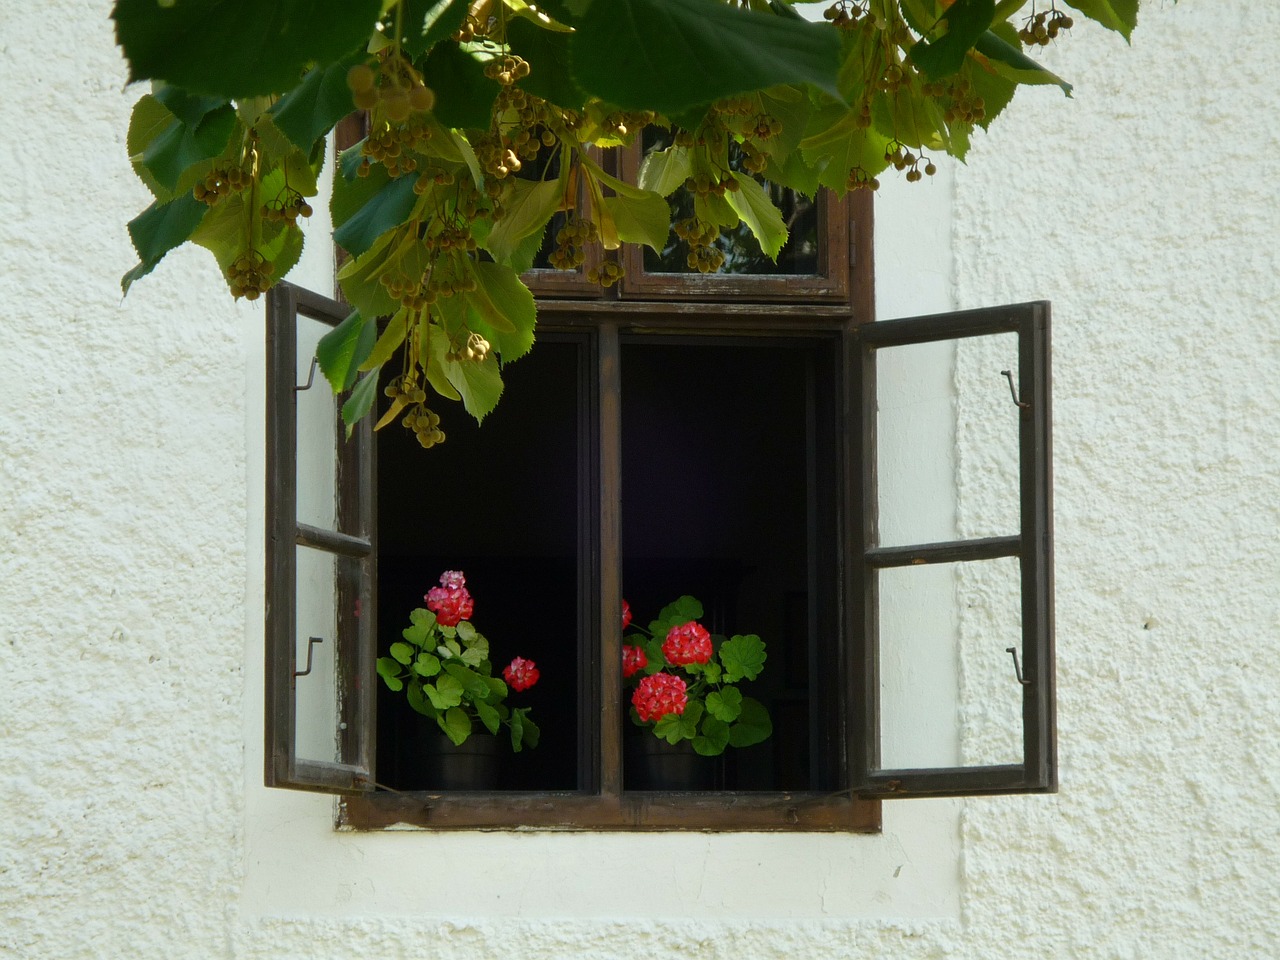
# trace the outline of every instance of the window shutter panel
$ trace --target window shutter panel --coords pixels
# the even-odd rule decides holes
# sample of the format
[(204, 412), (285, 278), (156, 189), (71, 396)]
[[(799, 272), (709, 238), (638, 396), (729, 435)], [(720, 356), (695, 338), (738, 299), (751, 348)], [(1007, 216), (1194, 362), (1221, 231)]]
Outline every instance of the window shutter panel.
[(316, 341), (350, 314), (349, 307), (284, 281), (270, 290), (267, 301), (265, 785), (342, 794), (373, 790), (375, 703), (375, 568), (371, 418), (364, 418), (347, 440), (339, 411), (340, 399), (334, 397), (312, 359)]
[[(859, 327), (861, 389), (853, 391), (862, 429), (860, 461), (854, 483), (863, 495), (858, 547), (852, 560), (856, 642), (853, 654), (864, 666), (854, 674), (850, 780), (855, 793), (871, 797), (952, 796), (1055, 791), (1057, 786), (1054, 672), (1049, 343), (1049, 303), (1039, 302), (949, 314), (872, 323)], [(893, 347), (1009, 336), (1016, 340), (1016, 370), (993, 369), (958, 389), (1003, 392), (1001, 422), (1017, 434), (1017, 528), (977, 538), (881, 545), (879, 537), (877, 439), (882, 413), (878, 407), (876, 382), (877, 356)], [(952, 762), (898, 764), (896, 754), (910, 753), (887, 725), (916, 727), (948, 711), (918, 689), (926, 684), (911, 677), (915, 669), (928, 667), (912, 657), (925, 647), (911, 637), (896, 636), (910, 652), (906, 662), (881, 631), (885, 581), (915, 586), (939, 564), (953, 564), (957, 579), (975, 570), (971, 563), (1002, 560), (1010, 570), (1010, 593), (1018, 602), (1010, 634), (979, 638), (985, 671), (1008, 670), (1000, 696), (1020, 699), (1020, 719), (1011, 718), (1004, 742), (1016, 745), (1020, 758), (992, 760), (966, 743), (975, 713), (981, 722), (985, 704), (954, 703), (955, 730), (925, 729), (924, 739), (951, 744)], [(886, 688), (889, 665), (909, 680), (895, 680), (898, 689), (915, 690), (921, 710), (901, 710), (889, 720)], [(960, 659), (962, 651), (945, 649), (939, 656)], [(972, 606), (983, 606), (988, 596), (979, 592)], [(912, 454), (927, 458), (931, 451), (918, 449)]]

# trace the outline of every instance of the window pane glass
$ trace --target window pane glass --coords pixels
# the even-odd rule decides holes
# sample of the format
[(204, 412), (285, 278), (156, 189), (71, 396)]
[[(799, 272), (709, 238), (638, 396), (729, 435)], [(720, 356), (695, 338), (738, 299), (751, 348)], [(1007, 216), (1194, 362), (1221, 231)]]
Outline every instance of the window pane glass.
[(339, 646), (338, 621), (343, 604), (353, 605), (358, 589), (358, 562), (326, 552), (300, 546), (296, 550), (296, 616), (295, 669), (301, 674), (295, 678), (295, 751), (298, 759), (326, 762), (342, 762), (342, 737), (343, 723), (339, 698), (338, 658)]
[(891, 568), (879, 571), (879, 631), (881, 684), (881, 766), (886, 769), (1022, 764), (1022, 687), (1018, 682), (1010, 646), (1021, 656), (1020, 564), (1016, 557), (997, 560)]
[[(722, 763), (713, 759), (718, 783), (728, 789), (808, 788), (813, 781), (813, 645), (812, 637), (822, 622), (812, 575), (814, 508), (811, 496), (816, 461), (814, 419), (815, 347), (774, 343), (708, 345), (689, 338), (676, 343), (625, 341), (622, 348), (622, 539), (624, 555), (624, 594), (639, 625), (647, 625), (664, 605), (687, 593), (699, 599), (706, 609), (702, 624), (715, 635), (757, 634), (766, 642), (768, 659), (760, 679), (742, 684), (742, 692), (762, 702), (772, 717), (774, 736), (759, 745), (726, 751)], [(627, 734), (651, 737), (627, 722)], [(643, 788), (633, 776), (626, 776), (627, 788)]]
[[(763, 181), (766, 190), (781, 213), (789, 235), (775, 262), (762, 251), (757, 240), (745, 224), (723, 232), (714, 244), (725, 257), (716, 273), (738, 275), (766, 274), (777, 275), (814, 275), (818, 274), (818, 211), (814, 201), (793, 190)], [(651, 273), (698, 273), (697, 268), (689, 263), (690, 249), (688, 243), (671, 232), (668, 244), (660, 253), (644, 246), (644, 269)], [(681, 186), (668, 199), (673, 223), (694, 216), (694, 195)], [(670, 148), (674, 141), (670, 129), (647, 127), (643, 134), (645, 156)], [(736, 172), (743, 172), (743, 155), (739, 146), (731, 141), (729, 151), (729, 168)]]
[[(433, 397), (427, 401), (440, 416), (446, 442), (425, 450), (411, 432), (394, 422), (378, 433), (379, 653), (384, 656), (445, 570), (462, 570), (474, 602), (473, 625), (489, 639), (495, 676), (517, 655), (536, 662), (541, 676), (534, 688), (508, 696), (507, 706), (528, 707), (543, 733), (539, 747), (512, 755), (508, 741), (501, 745), (501, 789), (575, 789), (577, 785), (579, 654), (578, 479), (579, 441), (579, 345), (543, 338), (531, 354), (504, 368), (505, 397), (480, 426), (458, 404)], [(378, 686), (378, 780), (398, 789), (427, 789), (420, 770), (422, 740), (439, 732), (435, 723), (410, 709), (403, 695)]]
[[(1002, 370), (1017, 370), (1017, 336), (1011, 333), (966, 339), (877, 349), (877, 437), (879, 545), (894, 546), (1018, 534), (1019, 530), (1019, 417)], [(964, 458), (956, 459), (957, 432), (964, 438)]]
[(330, 325), (298, 314), (298, 331), (296, 385), (304, 385), (311, 378), (311, 389), (297, 390), (297, 520), (302, 523), (329, 530), (337, 530), (336, 462), (336, 427), (337, 405), (331, 389), (318, 369), (311, 377), (312, 362), (319, 339), (333, 329)]

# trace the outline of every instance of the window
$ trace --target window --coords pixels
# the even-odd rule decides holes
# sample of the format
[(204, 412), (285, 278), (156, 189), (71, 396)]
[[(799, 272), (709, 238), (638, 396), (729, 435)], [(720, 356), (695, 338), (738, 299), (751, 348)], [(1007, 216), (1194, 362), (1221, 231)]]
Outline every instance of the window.
[[(691, 300), (698, 276), (653, 293), (643, 268), (607, 300), (541, 299), (538, 348), (506, 369), (508, 397), (479, 429), (456, 414), (446, 443), (424, 454), (393, 426), (374, 436), (366, 420), (347, 441), (326, 386), (306, 390), (314, 341), (348, 313), (341, 305), (283, 283), (272, 292), (269, 306), (267, 784), (344, 793), (343, 821), (361, 829), (408, 822), (434, 828), (876, 830), (881, 798), (1055, 790), (1047, 304), (1035, 303), (935, 317), (869, 323), (869, 206), (857, 204), (854, 218), (827, 229), (797, 303), (785, 302), (788, 282), (769, 275), (743, 295), (714, 276), (707, 298)], [(495, 643), (516, 643), (543, 668), (535, 708), (544, 736), (538, 750), (513, 757), (500, 791), (443, 793), (417, 777), (410, 749), (418, 716), (379, 692), (373, 660), (441, 570), (464, 568), (477, 599), (477, 623)], [(684, 592), (701, 597), (714, 624), (759, 633), (769, 642), (769, 667), (753, 691), (772, 712), (774, 737), (719, 761), (710, 790), (668, 793), (637, 789), (625, 758), (619, 611), (623, 597), (646, 611)], [(890, 390), (918, 351), (952, 340), (982, 375), (961, 415), (999, 439), (1007, 510), (969, 521), (963, 537), (927, 526), (897, 501), (916, 463), (950, 455), (912, 439), (912, 397), (899, 404)], [(975, 663), (935, 671), (931, 664), (967, 657), (951, 632), (921, 629), (889, 612), (921, 604), (947, 608), (971, 594), (983, 609)]]

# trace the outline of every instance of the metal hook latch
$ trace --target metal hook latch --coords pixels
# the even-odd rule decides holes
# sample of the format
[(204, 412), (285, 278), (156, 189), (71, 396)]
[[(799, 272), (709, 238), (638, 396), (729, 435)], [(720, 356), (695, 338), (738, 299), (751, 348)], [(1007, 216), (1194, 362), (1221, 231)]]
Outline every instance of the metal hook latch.
[(294, 392), (300, 392), (308, 390), (312, 387), (316, 370), (318, 365), (318, 357), (313, 356), (310, 367), (308, 377), (304, 385), (295, 385)]
[(1031, 404), (1026, 402), (1020, 401), (1015, 387), (1011, 370), (1006, 369), (1000, 372), (1008, 381), (1012, 399), (1016, 406), (1023, 409), (1029, 408)]
[(1031, 680), (1024, 677), (1019, 660), (1016, 647), (1008, 647), (1005, 651), (1012, 655), (1014, 664), (1016, 678), (1018, 683), (1024, 686), (1028, 686), (1032, 684)]
[(294, 670), (294, 678), (308, 675), (312, 669), (314, 645), (323, 642), (323, 638), (314, 636), (308, 638), (306, 665), (305, 669), (301, 671)]

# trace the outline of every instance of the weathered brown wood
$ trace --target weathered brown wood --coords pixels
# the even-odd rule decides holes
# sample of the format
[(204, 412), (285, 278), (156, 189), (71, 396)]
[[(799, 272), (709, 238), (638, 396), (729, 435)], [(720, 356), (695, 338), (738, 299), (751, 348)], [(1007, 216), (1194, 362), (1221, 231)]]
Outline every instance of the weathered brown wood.
[(877, 832), (880, 827), (880, 802), (856, 797), (846, 793), (705, 793), (699, 794), (629, 793), (598, 795), (567, 793), (414, 793), (379, 794), (344, 798), (339, 811), (339, 826), (357, 830), (367, 830), (414, 826), (435, 830), (471, 830), (529, 828), (542, 830), (591, 831)]

